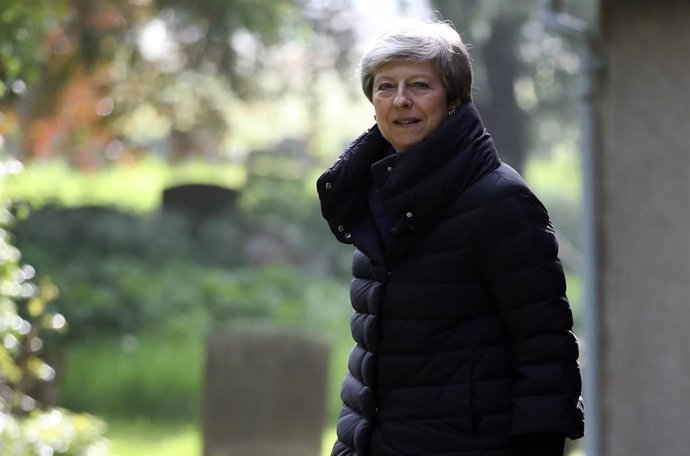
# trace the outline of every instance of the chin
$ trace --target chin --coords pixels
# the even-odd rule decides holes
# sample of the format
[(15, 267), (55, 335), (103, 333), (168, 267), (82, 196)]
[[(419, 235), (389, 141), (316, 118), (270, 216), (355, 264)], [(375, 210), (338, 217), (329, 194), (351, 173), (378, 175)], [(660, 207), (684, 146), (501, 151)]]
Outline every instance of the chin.
[(402, 143), (396, 143), (398, 144), (393, 146), (397, 150), (395, 151), (401, 152), (413, 147), (421, 142), (421, 140), (418, 140), (414, 141), (409, 141)]

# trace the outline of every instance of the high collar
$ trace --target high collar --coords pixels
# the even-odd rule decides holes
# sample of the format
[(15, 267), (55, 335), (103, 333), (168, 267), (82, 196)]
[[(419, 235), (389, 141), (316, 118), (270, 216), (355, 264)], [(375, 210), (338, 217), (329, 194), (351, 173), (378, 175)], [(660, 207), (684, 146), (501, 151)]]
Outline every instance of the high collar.
[(404, 237), (409, 234), (423, 233), (436, 224), (449, 206), (461, 192), (482, 176), (499, 166), (500, 162), (491, 138), (485, 128), (472, 102), (465, 102), (425, 140), (403, 152), (388, 155), (391, 147), (375, 125), (351, 144), (331, 168), (318, 179), (317, 188), (321, 202), (322, 213), (335, 235), (341, 242), (352, 243), (352, 231), (367, 213), (367, 190), (372, 186), (377, 192), (391, 220), (393, 237)]

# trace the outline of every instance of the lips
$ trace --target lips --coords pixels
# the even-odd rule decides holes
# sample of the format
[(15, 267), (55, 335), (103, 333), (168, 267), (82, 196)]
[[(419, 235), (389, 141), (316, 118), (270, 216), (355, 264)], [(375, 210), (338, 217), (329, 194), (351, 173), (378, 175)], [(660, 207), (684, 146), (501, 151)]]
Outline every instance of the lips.
[(420, 122), (420, 119), (414, 118), (403, 118), (401, 119), (397, 119), (393, 121), (393, 124), (401, 126), (411, 125)]

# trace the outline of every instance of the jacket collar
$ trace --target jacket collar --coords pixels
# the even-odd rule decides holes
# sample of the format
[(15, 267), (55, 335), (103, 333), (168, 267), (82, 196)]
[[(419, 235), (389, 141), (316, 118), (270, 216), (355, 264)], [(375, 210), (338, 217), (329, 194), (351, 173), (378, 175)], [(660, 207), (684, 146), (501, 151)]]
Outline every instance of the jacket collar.
[(321, 202), (322, 213), (335, 235), (341, 242), (352, 243), (352, 230), (357, 226), (368, 211), (366, 192), (371, 186), (375, 188), (392, 222), (392, 235), (391, 250), (395, 251), (396, 238), (403, 239), (407, 236), (417, 237), (435, 225), (444, 216), (445, 211), (460, 193), (482, 176), (499, 166), (500, 162), (491, 138), (485, 128), (472, 102), (465, 102), (425, 140), (402, 153), (387, 154), (392, 149), (377, 127), (373, 127), (353, 142), (333, 166), (318, 179), (317, 188)]

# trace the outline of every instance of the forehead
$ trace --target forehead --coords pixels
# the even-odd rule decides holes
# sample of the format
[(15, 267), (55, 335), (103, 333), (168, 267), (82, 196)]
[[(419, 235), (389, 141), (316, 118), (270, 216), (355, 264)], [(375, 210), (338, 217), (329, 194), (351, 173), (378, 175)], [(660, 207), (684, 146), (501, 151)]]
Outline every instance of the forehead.
[(374, 79), (389, 78), (400, 78), (419, 77), (419, 76), (438, 79), (439, 77), (437, 72), (433, 65), (430, 61), (392, 61), (377, 68), (374, 73)]

